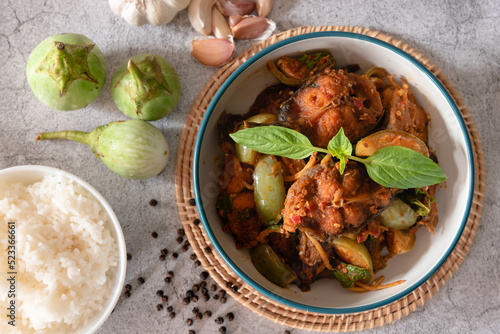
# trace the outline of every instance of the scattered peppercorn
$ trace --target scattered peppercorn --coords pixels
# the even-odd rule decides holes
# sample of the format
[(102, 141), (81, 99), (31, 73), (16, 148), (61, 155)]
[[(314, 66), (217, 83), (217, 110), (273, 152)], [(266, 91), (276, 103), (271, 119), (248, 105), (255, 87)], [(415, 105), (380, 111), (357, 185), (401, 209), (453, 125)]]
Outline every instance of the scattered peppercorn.
[(226, 314), (225, 318), (229, 321), (235, 320), (234, 319), (234, 314), (231, 312), (230, 312)]
[(216, 323), (218, 324), (222, 324), (224, 321), (225, 320), (221, 317), (217, 317), (215, 320)]
[(159, 256), (159, 260), (161, 261), (165, 261), (166, 260), (166, 256), (162, 254), (162, 255)]
[(174, 272), (172, 271), (168, 271), (167, 276), (168, 277), (172, 278), (173, 276), (174, 278)]
[(185, 246), (189, 246), (190, 244), (189, 240), (186, 240), (184, 243)]
[(170, 283), (171, 282), (171, 278), (169, 277), (165, 277), (164, 280), (166, 283)]
[(165, 296), (165, 295), (161, 297), (163, 303), (164, 302), (168, 302), (168, 296)]
[(199, 296), (195, 295), (190, 299), (194, 302), (197, 302), (198, 301), (198, 297)]
[(171, 313), (173, 311), (173, 307), (172, 306), (168, 306), (166, 310), (167, 310), (167, 312)]
[(206, 310), (208, 311), (205, 311), (204, 315), (206, 316), (204, 317), (211, 317), (212, 316), (212, 312), (210, 310)]
[(165, 248), (161, 250), (161, 254), (163, 255), (167, 255), (168, 254), (168, 250)]
[(163, 305), (161, 304), (157, 304), (156, 308), (157, 308), (158, 311), (161, 311), (163, 309)]
[(201, 320), (203, 318), (203, 314), (200, 312), (199, 312), (195, 314), (196, 319)]
[(184, 236), (185, 234), (185, 230), (182, 228), (181, 228), (177, 230), (178, 235), (180, 236)]
[(124, 288), (125, 288), (125, 291), (131, 291), (132, 287), (130, 284), (126, 284)]
[(145, 283), (145, 279), (143, 277), (139, 277), (137, 280), (138, 283), (142, 285), (143, 284)]
[(192, 290), (188, 290), (187, 292), (186, 290), (186, 297), (191, 298), (194, 296), (194, 292)]
[(163, 290), (158, 290), (156, 293), (156, 294), (158, 297), (162, 297), (164, 294)]
[(187, 305), (190, 303), (190, 298), (187, 297), (183, 299), (184, 304)]
[(210, 288), (212, 292), (213, 291), (216, 291), (217, 289), (217, 285), (216, 284), (212, 284)]
[(177, 259), (178, 257), (178, 253), (174, 252), (172, 255), (173, 260), (174, 259)]
[(192, 313), (195, 314), (199, 312), (199, 309), (196, 307), (195, 306), (192, 310)]
[(193, 330), (189, 330), (189, 332), (187, 333), (191, 334), (195, 334), (197, 333)]
[(208, 293), (208, 290), (206, 288), (202, 288), (201, 291), (202, 294), (204, 294)]
[(198, 226), (200, 223), (201, 222), (200, 219), (197, 218), (193, 220), (193, 224), (196, 226)]
[(212, 249), (208, 246), (205, 248), (205, 252), (208, 253), (212, 253)]
[(205, 281), (201, 281), (200, 284), (201, 287), (205, 288), (207, 286), (207, 282)]
[(290, 331), (289, 330), (285, 330), (283, 334), (290, 334)]
[(227, 332), (226, 327), (222, 326), (219, 328), (219, 333), (224, 334), (228, 333)]
[(127, 298), (129, 298), (131, 296), (131, 292), (129, 291), (125, 291), (124, 293), (124, 297)]
[(226, 303), (227, 301), (227, 297), (221, 297), (220, 299), (221, 303)]
[(178, 236), (176, 239), (177, 243), (181, 244), (184, 240), (182, 236)]
[(197, 267), (201, 265), (201, 262), (198, 260), (195, 261), (195, 266)]
[(208, 301), (210, 298), (211, 297), (207, 294), (203, 294), (202, 297), (204, 301)]
[(186, 321), (186, 323), (189, 327), (190, 326), (193, 324), (193, 320), (190, 318), (189, 317)]
[(225, 296), (226, 294), (226, 290), (222, 289), (221, 288), (220, 293), (221, 297)]
[(193, 291), (196, 292), (200, 290), (200, 286), (198, 284), (194, 284), (192, 288)]
[(238, 286), (234, 285), (233, 285), (231, 289), (232, 292), (235, 293), (238, 291)]
[(192, 260), (196, 260), (197, 258), (196, 253), (195, 255), (194, 253), (190, 255), (190, 259)]
[(152, 232), (152, 237), (154, 238), (158, 238), (158, 233), (156, 232)]
[(184, 252), (188, 252), (187, 251), (189, 248), (189, 246), (183, 245), (181, 249), (183, 253)]
[(174, 319), (176, 315), (175, 312), (171, 312), (170, 314), (169, 312), (169, 317), (172, 319)]
[(190, 204), (188, 205), (195, 206), (196, 204), (196, 202), (194, 198), (190, 198), (192, 199), (189, 199), (188, 203)]
[(226, 282), (226, 284), (225, 284), (227, 288), (231, 288), (232, 287), (232, 283), (230, 282)]
[(215, 294), (214, 296), (213, 294), (213, 299), (217, 300), (221, 297), (217, 294)]
[(158, 201), (154, 199), (152, 199), (149, 201), (149, 205), (152, 206), (156, 206), (158, 203)]
[(131, 260), (132, 259), (132, 255), (129, 253), (127, 253), (127, 260)]

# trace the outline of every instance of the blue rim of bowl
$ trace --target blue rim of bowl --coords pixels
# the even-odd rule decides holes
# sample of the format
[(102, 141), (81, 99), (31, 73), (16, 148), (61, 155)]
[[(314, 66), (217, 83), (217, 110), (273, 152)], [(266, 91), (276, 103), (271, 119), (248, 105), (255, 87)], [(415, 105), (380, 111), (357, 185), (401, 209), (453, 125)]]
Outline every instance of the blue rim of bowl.
[[(441, 82), (428, 69), (409, 54), (394, 46), (381, 40), (364, 35), (348, 32), (325, 31), (304, 34), (291, 37), (271, 45), (254, 55), (235, 70), (221, 86), (210, 103), (200, 125), (195, 145), (193, 161), (193, 176), (194, 192), (197, 208), (204, 228), (210, 240), (218, 253), (233, 271), (250, 286), (263, 295), (284, 305), (305, 311), (326, 314), (344, 314), (364, 312), (385, 306), (407, 295), (415, 290), (428, 280), (431, 276), (435, 274), (452, 252), (463, 232), (470, 212), (474, 190), (475, 175), (474, 162), (471, 143), (466, 126), (455, 102)], [(243, 272), (230, 258), (219, 243), (212, 230), (206, 216), (203, 206), (199, 182), (199, 166), (200, 150), (207, 125), (216, 106), (227, 89), (240, 74), (263, 56), (286, 45), (303, 40), (323, 37), (341, 37), (361, 40), (381, 46), (395, 53), (409, 61), (421, 71), (427, 75), (445, 98), (456, 116), (466, 143), (466, 149), (470, 174), (470, 185), (466, 208), (459, 230), (446, 252), (433, 268), (419, 280), (399, 293), (379, 301), (360, 306), (344, 308), (328, 308), (308, 305), (292, 301), (264, 288)]]

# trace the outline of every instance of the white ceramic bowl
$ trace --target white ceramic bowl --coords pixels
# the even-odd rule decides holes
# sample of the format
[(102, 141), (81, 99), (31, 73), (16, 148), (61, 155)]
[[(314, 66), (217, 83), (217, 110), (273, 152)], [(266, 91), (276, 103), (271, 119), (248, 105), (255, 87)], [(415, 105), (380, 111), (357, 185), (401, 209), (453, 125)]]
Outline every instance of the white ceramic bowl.
[(88, 183), (76, 176), (68, 172), (52, 167), (36, 165), (23, 165), (0, 170), (0, 181), (15, 182), (20, 182), (27, 186), (40, 181), (46, 176), (55, 176), (60, 175), (67, 179), (71, 180), (83, 187), (99, 202), (109, 216), (110, 225), (109, 227), (112, 237), (116, 240), (118, 248), (118, 266), (114, 273), (112, 289), (101, 310), (89, 321), (87, 325), (78, 329), (74, 334), (90, 334), (95, 332), (107, 319), (113, 310), (118, 300), (125, 280), (127, 256), (125, 241), (120, 223), (112, 209), (108, 203), (101, 194)]
[[(222, 86), (213, 99), (202, 122), (195, 146), (193, 168), (195, 196), (203, 225), (217, 251), (232, 269), (248, 284), (266, 296), (288, 306), (319, 313), (342, 314), (367, 311), (388, 304), (405, 296), (420, 286), (434, 274), (449, 256), (460, 237), (468, 217), (474, 188), (474, 168), (472, 151), (466, 128), (456, 105), (444, 87), (429, 70), (405, 52), (385, 42), (359, 34), (343, 32), (320, 32), (296, 36), (272, 45), (253, 56), (235, 71)], [(419, 230), (415, 247), (411, 252), (393, 257), (386, 268), (377, 274), (386, 276), (385, 282), (405, 280), (404, 284), (388, 289), (360, 294), (343, 289), (337, 282), (330, 280), (320, 280), (312, 284), (310, 292), (302, 292), (294, 286), (284, 289), (275, 285), (263, 277), (253, 266), (247, 250), (236, 250), (231, 235), (222, 231), (222, 223), (216, 211), (216, 176), (219, 171), (222, 152), (216, 149), (218, 136), (216, 122), (223, 111), (235, 114), (246, 113), (258, 94), (265, 87), (278, 81), (268, 72), (265, 65), (267, 61), (285, 55), (292, 55), (318, 49), (331, 50), (339, 68), (348, 64), (359, 64), (362, 71), (374, 66), (384, 67), (388, 72), (407, 78), (417, 100), (431, 117), (429, 146), (438, 156), (440, 165), (448, 177), (445, 187), (441, 187), (436, 194), (439, 207), (439, 222), (434, 235), (424, 228)]]

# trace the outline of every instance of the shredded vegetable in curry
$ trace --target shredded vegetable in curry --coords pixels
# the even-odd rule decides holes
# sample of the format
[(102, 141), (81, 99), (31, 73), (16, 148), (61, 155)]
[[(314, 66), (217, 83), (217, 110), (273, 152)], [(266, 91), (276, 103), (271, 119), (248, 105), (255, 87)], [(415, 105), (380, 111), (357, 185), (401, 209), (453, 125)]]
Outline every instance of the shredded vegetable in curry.
[(428, 116), (413, 95), (408, 82), (389, 74), (385, 69), (374, 67), (358, 75), (359, 67), (354, 65), (336, 69), (334, 56), (325, 50), (297, 57), (283, 57), (268, 63), (267, 67), (280, 82), (263, 90), (245, 115), (223, 114), (219, 121), (220, 146), (224, 154), (223, 166), (218, 178), (219, 195), (216, 208), (224, 223), (224, 230), (232, 234), (237, 248), (248, 248), (253, 262), (258, 271), (275, 284), (285, 288), (293, 282), (305, 292), (313, 281), (326, 278), (335, 279), (345, 288), (358, 292), (362, 292), (392, 287), (404, 282), (399, 281), (382, 284), (384, 277), (375, 275), (384, 268), (391, 257), (411, 251), (415, 243), (417, 230), (423, 226), (432, 232), (438, 221), (437, 205), (434, 199), (437, 184), (418, 188), (405, 189), (385, 187), (371, 179), (364, 165), (350, 158), (341, 169), (340, 162), (329, 154), (314, 152), (306, 159), (292, 159), (276, 155), (266, 155), (234, 142), (229, 135), (243, 129), (273, 125), (295, 130), (306, 136), (315, 147), (327, 148), (331, 139), (341, 130), (355, 147), (354, 156), (369, 157), (382, 147), (402, 146), (437, 160), (428, 147)]

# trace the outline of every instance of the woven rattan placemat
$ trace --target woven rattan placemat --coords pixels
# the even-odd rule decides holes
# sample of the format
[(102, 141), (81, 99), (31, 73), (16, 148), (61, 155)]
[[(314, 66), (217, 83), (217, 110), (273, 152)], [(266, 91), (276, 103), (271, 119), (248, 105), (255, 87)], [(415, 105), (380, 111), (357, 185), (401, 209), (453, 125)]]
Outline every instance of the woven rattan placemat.
[[(301, 27), (277, 34), (249, 48), (220, 69), (206, 85), (197, 98), (188, 116), (180, 142), (176, 164), (176, 193), (179, 212), (188, 238), (198, 258), (214, 280), (223, 287), (229, 282), (240, 287), (236, 293), (228, 291), (232, 297), (253, 311), (273, 321), (287, 326), (309, 330), (335, 332), (368, 329), (390, 323), (414, 311), (432, 297), (451, 278), (465, 258), (474, 239), (480, 221), (485, 191), (485, 166), (483, 149), (476, 126), (463, 100), (451, 82), (440, 70), (421, 54), (406, 44), (383, 33), (360, 27), (336, 26), (322, 26), (318, 27)], [(410, 294), (390, 304), (373, 310), (360, 313), (333, 315), (302, 311), (276, 302), (264, 296), (240, 279), (214, 250), (201, 224), (196, 224), (196, 219), (199, 218), (196, 208), (193, 204), (192, 164), (195, 141), (203, 117), (209, 104), (217, 91), (230, 74), (253, 55), (272, 44), (293, 36), (320, 31), (346, 31), (370, 36), (394, 45), (412, 56), (424, 65), (441, 81), (455, 101), (461, 113), (470, 135), (475, 164), (476, 176), (472, 207), (464, 230), (454, 250), (439, 270), (426, 282)]]

